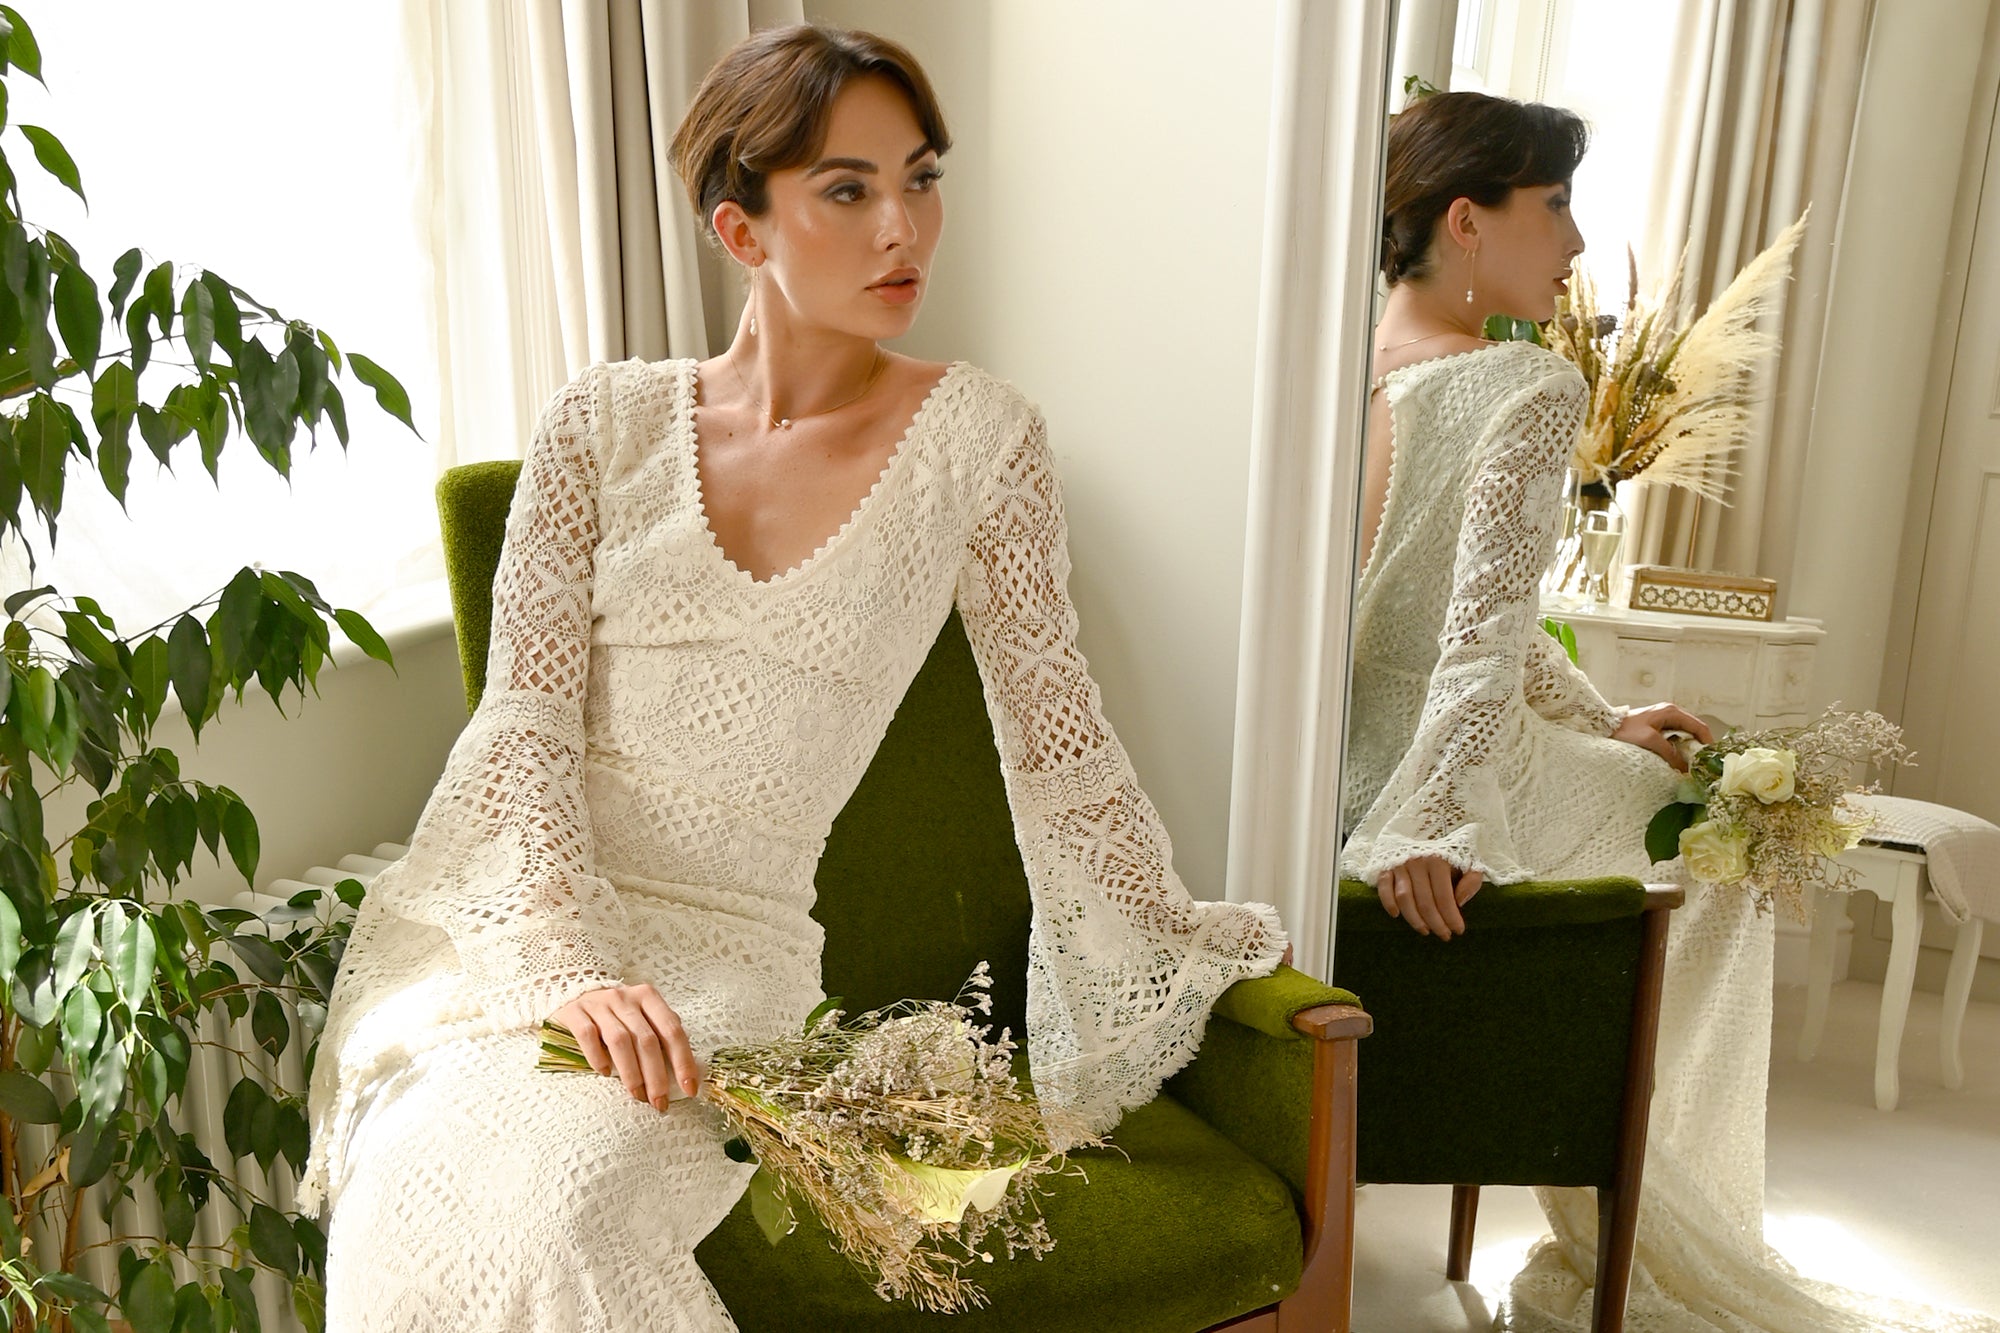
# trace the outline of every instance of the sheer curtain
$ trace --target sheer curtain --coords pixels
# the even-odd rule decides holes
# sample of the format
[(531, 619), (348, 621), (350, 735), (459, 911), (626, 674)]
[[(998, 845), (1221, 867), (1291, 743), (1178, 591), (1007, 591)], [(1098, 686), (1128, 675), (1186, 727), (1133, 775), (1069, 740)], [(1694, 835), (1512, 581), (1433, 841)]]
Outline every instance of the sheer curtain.
[(1812, 218), (1794, 260), (1793, 280), (1779, 326), (1783, 349), (1748, 441), (1739, 454), (1728, 508), (1667, 488), (1631, 487), (1626, 498), (1634, 514), (1634, 542), (1627, 559), (1762, 574), (1788, 585), (1800, 521), (1798, 506), (1815, 397), (1841, 205), (1874, 0), (1684, 0), (1653, 192), (1653, 227), (1643, 258), (1650, 273), (1664, 273), (1687, 245), (1687, 293), (1703, 305), (1810, 203)]
[[(353, 441), (345, 454), (330, 440), (295, 456), (291, 481), (275, 476), (242, 440), (224, 452), (218, 486), (203, 472), (191, 441), (175, 475), (137, 449), (125, 512), (105, 494), (90, 465), (75, 458), (55, 550), (37, 542), (35, 581), (96, 596), (127, 631), (137, 631), (211, 593), (247, 562), (297, 570), (314, 577), (331, 601), (360, 609), (386, 631), (445, 614), (432, 504), (436, 394), (422, 300), (428, 261), (415, 210), (418, 162), (400, 53), (378, 35), (395, 22), (397, 0), (353, 0), (337, 9), (230, 0), (168, 6), (155, 0), (70, 0), (30, 9), (49, 88), (18, 74), (10, 78), (8, 120), (46, 125), (66, 142), (82, 173), (89, 209), (30, 167), (20, 171), (25, 215), (67, 237), (106, 284), (116, 255), (137, 244), (154, 260), (211, 268), (289, 316), (309, 319), (390, 369), (409, 389), (422, 440), (376, 409), (366, 388), (346, 387)], [(0, 554), (0, 579), (9, 589), (29, 586), (25, 551)], [(166, 385), (150, 370), (148, 400), (158, 402)], [(17, 138), (9, 154), (28, 157)]]
[(572, 374), (595, 360), (704, 355), (728, 338), (741, 299), (707, 244), (666, 157), (668, 141), (701, 77), (722, 52), (756, 28), (802, 20), (801, 0), (541, 0), (495, 6), (488, 0), (405, 0), (405, 39), (418, 83), (430, 170), (429, 233), (437, 268), (429, 297), (436, 321), (442, 464), (519, 456), (540, 404)]

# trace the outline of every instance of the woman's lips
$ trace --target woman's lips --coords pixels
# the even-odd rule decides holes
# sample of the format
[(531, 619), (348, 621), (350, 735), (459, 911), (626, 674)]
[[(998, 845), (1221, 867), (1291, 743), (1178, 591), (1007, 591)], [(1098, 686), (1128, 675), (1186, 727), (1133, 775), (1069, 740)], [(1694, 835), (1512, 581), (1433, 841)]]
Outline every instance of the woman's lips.
[(871, 286), (867, 290), (885, 303), (891, 305), (900, 306), (910, 304), (918, 298), (920, 283), (918, 279), (903, 279)]

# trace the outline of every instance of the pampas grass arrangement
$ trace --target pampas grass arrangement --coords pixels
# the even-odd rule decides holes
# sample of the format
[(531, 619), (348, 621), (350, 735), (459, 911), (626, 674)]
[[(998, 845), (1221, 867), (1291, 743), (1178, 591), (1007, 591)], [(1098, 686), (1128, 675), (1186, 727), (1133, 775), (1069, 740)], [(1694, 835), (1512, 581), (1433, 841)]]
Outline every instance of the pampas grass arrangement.
[(1632, 290), (1622, 315), (1604, 311), (1588, 274), (1578, 269), (1546, 335), (1550, 347), (1577, 365), (1589, 388), (1589, 408), (1573, 461), (1582, 482), (1612, 485), (1625, 481), (1679, 486), (1725, 504), (1735, 455), (1744, 442), (1761, 375), (1778, 351), (1778, 338), (1763, 326), (1779, 310), (1794, 251), (1807, 221), (1804, 214), (1745, 267), (1707, 309), (1688, 324), (1682, 287), (1686, 255), (1660, 290), (1641, 295), (1636, 262), (1628, 248)]

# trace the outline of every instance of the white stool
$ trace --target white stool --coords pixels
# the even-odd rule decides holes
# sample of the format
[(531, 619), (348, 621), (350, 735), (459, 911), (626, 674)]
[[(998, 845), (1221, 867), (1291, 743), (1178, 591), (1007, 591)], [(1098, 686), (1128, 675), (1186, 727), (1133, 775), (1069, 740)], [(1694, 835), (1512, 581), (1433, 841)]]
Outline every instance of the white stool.
[[(1878, 1024), (1875, 1087), (1875, 1104), (1882, 1111), (1894, 1110), (1899, 1100), (1899, 1054), (1912, 991), (1928, 886), (1927, 856), (1919, 850), (1863, 843), (1839, 859), (1857, 872), (1858, 888), (1891, 905), (1892, 937)], [(1800, 1061), (1813, 1060), (1823, 1035), (1840, 917), (1845, 913), (1846, 896), (1814, 892), (1807, 906), (1812, 919), (1808, 959), (1808, 986), (1805, 1022), (1797, 1050)], [(1974, 915), (1958, 928), (1944, 991), (1940, 1047), (1944, 1087), (1955, 1090), (1963, 1087), (1964, 1071), (1960, 1048), (1963, 1024), (1983, 934), (1983, 921)]]

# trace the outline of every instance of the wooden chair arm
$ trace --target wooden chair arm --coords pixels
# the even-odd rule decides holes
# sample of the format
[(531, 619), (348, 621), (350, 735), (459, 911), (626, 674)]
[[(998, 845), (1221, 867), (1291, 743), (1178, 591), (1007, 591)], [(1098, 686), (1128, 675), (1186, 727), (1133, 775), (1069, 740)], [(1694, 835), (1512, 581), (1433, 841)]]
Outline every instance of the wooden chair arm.
[(1292, 1025), (1300, 1033), (1320, 1041), (1332, 1041), (1362, 1038), (1372, 1033), (1372, 1018), (1361, 1008), (1349, 1005), (1329, 1004), (1306, 1009), (1293, 1016)]

